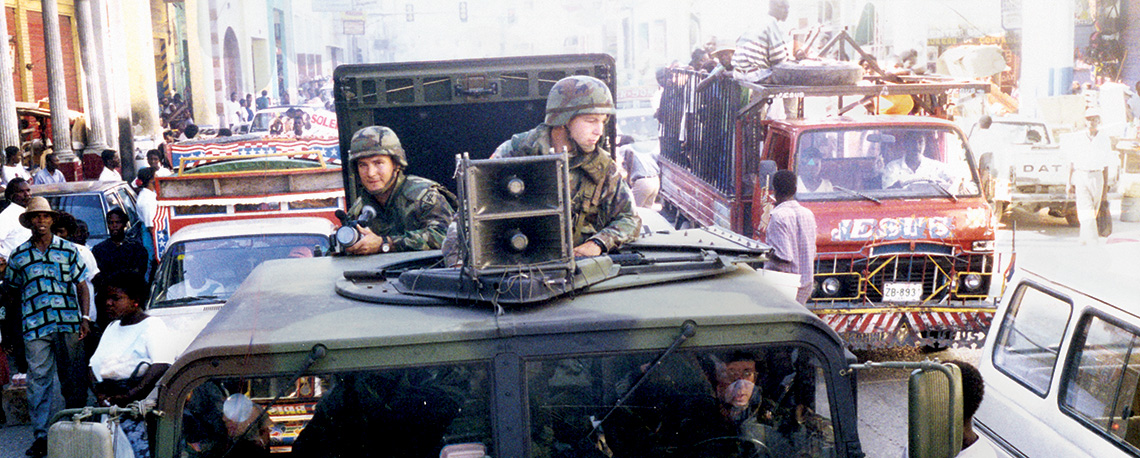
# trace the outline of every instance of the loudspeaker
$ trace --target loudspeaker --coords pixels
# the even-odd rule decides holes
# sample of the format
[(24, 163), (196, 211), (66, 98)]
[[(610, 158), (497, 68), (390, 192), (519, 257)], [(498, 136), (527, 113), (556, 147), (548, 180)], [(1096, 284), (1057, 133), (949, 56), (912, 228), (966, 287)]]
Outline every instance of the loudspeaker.
[(467, 265), (479, 272), (489, 273), (530, 268), (550, 268), (573, 269), (573, 263), (569, 205), (568, 160), (566, 155), (546, 155), (529, 157), (471, 160), (466, 153), (457, 157), (460, 177), (460, 188), (466, 244), (468, 252)]

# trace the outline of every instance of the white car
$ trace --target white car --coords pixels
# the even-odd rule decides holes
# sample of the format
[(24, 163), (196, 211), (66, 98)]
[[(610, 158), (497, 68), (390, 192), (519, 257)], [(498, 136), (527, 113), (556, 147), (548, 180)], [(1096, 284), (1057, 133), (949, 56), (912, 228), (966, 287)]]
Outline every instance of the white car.
[(148, 307), (148, 315), (160, 317), (171, 330), (177, 340), (179, 352), (187, 347), (255, 267), (267, 260), (295, 257), (323, 256), (329, 252), (331, 233), (336, 229), (328, 219), (315, 217), (282, 217), (199, 223), (182, 228), (173, 235), (159, 263)]

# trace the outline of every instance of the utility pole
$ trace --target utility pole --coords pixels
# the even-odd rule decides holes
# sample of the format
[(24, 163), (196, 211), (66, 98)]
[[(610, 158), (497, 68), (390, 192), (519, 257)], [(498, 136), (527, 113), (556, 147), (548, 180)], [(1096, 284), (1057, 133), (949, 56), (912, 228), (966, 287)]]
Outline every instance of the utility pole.
[(45, 43), (52, 129), (53, 150), (60, 169), (69, 181), (76, 181), (80, 179), (78, 160), (71, 149), (70, 128), (64, 72), (58, 11), (56, 0), (41, 0)]
[[(15, 102), (15, 94), (13, 80), (9, 77), (0, 77), (0, 143), (0, 147), (13, 146), (20, 146), (20, 139)], [(5, 51), (0, 53), (0, 68), (5, 69), (3, 73), (7, 75), (14, 66), (11, 55)], [(7, 27), (7, 21), (0, 21), (0, 37), (7, 41), (9, 34)]]

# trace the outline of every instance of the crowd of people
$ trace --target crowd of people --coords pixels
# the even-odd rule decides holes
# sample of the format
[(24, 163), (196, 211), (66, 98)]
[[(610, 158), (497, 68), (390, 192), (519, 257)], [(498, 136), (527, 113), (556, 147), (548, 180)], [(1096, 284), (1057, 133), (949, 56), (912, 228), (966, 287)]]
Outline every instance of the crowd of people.
[[(36, 439), (26, 453), (30, 456), (46, 455), (46, 438), (49, 418), (62, 407), (72, 408), (93, 405), (124, 405), (151, 396), (155, 383), (174, 356), (162, 341), (165, 333), (160, 320), (148, 319), (142, 307), (146, 303), (154, 266), (154, 250), (146, 235), (140, 241), (127, 235), (128, 214), (116, 207), (105, 216), (109, 238), (89, 249), (87, 223), (53, 207), (45, 197), (31, 196), (31, 185), (65, 181), (52, 153), (46, 154), (43, 166), (31, 174), (21, 162), (19, 149), (11, 146), (5, 150), (6, 163), (1, 171), (6, 206), (0, 213), (0, 350), (0, 373), (7, 381), (16, 373), (26, 374), (27, 396)], [(156, 174), (169, 175), (170, 170), (159, 150), (148, 151), (148, 167), (139, 170), (137, 210), (149, 236), (157, 209), (153, 181)], [(138, 456), (145, 456), (147, 436), (141, 422), (123, 421), (122, 426)], [(105, 150), (101, 156), (103, 166), (99, 181), (122, 181), (117, 151)]]

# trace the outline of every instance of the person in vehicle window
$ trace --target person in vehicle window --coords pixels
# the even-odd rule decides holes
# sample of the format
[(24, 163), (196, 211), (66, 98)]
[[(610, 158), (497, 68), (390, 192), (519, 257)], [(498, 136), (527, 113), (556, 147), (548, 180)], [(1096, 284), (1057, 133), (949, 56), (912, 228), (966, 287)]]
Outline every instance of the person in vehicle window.
[(199, 261), (195, 255), (184, 255), (182, 267), (184, 277), (183, 281), (171, 285), (166, 291), (164, 300), (170, 300), (188, 297), (200, 297), (209, 296), (218, 297), (226, 291), (225, 285), (207, 276), (215, 270)]
[(883, 181), (882, 186), (885, 188), (905, 186), (912, 182), (927, 181), (934, 181), (948, 187), (956, 181), (941, 161), (926, 157), (927, 138), (925, 134), (914, 132), (908, 132), (899, 135), (901, 152), (903, 156), (886, 164), (883, 173)]
[(822, 176), (822, 154), (817, 148), (809, 147), (802, 152), (799, 161), (800, 169), (798, 175), (798, 188), (801, 192), (814, 193), (822, 193), (834, 191), (831, 181)]
[(546, 106), (544, 122), (530, 131), (517, 134), (497, 148), (492, 158), (531, 156), (567, 152), (569, 156), (572, 227), (575, 256), (595, 256), (615, 250), (623, 244), (637, 239), (641, 225), (639, 217), (634, 213), (631, 191), (623, 180), (616, 164), (602, 147), (606, 124), (615, 113), (612, 95), (604, 82), (593, 77), (577, 75), (563, 78), (551, 88)]
[(402, 251), (418, 251), (440, 249), (454, 212), (449, 192), (441, 185), (430, 180), (404, 173), (408, 164), (405, 153), (395, 132), (384, 126), (370, 126), (357, 131), (351, 140), (349, 159), (351, 166), (355, 168), (358, 182), (357, 198), (347, 213), (354, 219), (358, 218), (367, 206), (376, 214), (366, 225), (360, 228), (361, 240), (347, 248), (348, 254), (361, 255)]
[[(148, 316), (142, 309), (149, 296), (149, 286), (139, 272), (123, 271), (110, 276), (104, 283), (107, 313), (112, 320), (100, 339), (98, 347), (90, 359), (90, 375), (94, 393), (101, 406), (113, 405), (123, 407), (132, 402), (145, 399), (155, 393), (155, 385), (174, 360), (178, 350), (167, 343), (168, 327), (158, 318)], [(150, 456), (145, 422), (139, 419), (123, 418), (120, 423), (137, 457), (141, 458)]]

